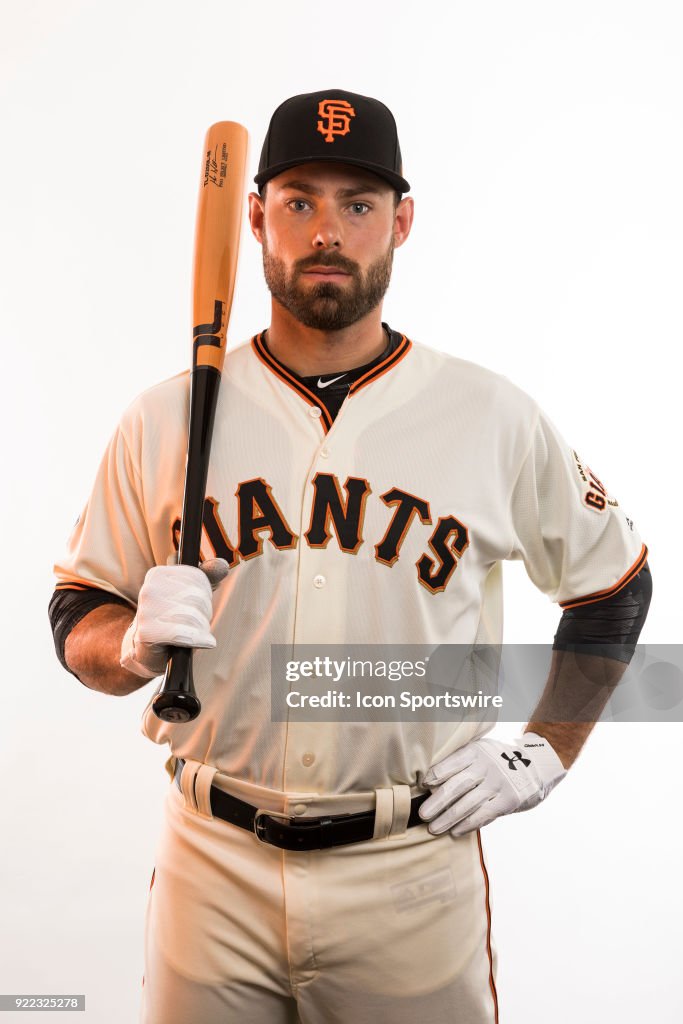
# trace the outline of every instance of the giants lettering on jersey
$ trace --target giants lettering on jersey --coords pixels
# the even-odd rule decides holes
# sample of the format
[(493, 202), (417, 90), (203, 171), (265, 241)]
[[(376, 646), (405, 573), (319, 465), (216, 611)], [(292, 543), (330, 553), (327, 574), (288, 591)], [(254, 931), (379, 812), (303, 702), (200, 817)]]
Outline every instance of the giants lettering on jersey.
[[(218, 500), (210, 496), (205, 498), (203, 520), (205, 534), (216, 556), (225, 558), (231, 568), (241, 560), (245, 561), (262, 554), (265, 541), (280, 551), (294, 550), (299, 539), (289, 525), (267, 481), (261, 477), (242, 482), (237, 486), (238, 542), (233, 544), (220, 517)], [(310, 523), (303, 536), (309, 547), (326, 548), (334, 536), (341, 551), (354, 556), (366, 538), (363, 534), (365, 507), (372, 490), (367, 479), (348, 477), (343, 486), (334, 474), (317, 473), (312, 482), (313, 496)], [(444, 591), (469, 543), (469, 531), (454, 515), (439, 518), (427, 542), (429, 550), (424, 552), (416, 562), (417, 581), (433, 595)], [(432, 525), (429, 501), (395, 487), (379, 496), (388, 511), (387, 525), (384, 534), (375, 545), (375, 560), (390, 568), (398, 561), (405, 538), (416, 518), (423, 524)], [(173, 542), (177, 551), (179, 543), (180, 517), (172, 525)]]
[(583, 494), (583, 501), (586, 507), (600, 513), (604, 512), (607, 506), (618, 507), (618, 501), (608, 495), (606, 488), (589, 467), (582, 463), (576, 451), (572, 450), (577, 471), (582, 481), (587, 487)]

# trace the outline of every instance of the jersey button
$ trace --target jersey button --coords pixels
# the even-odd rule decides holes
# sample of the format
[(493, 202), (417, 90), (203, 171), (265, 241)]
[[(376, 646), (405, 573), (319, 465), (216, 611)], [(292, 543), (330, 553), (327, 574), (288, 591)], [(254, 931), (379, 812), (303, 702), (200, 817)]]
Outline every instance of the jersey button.
[(302, 757), (302, 764), (306, 767), (310, 767), (314, 763), (315, 759), (315, 754), (310, 752), (306, 752)]
[(326, 448), (322, 448), (320, 452), (320, 456), (325, 459), (329, 457), (330, 451), (329, 453), (329, 449)]
[(322, 415), (322, 411), (320, 407), (315, 406), (310, 408), (309, 415), (314, 418), (318, 418)]
[(305, 813), (306, 809), (306, 805), (301, 803), (300, 803), (293, 806), (292, 809), (294, 815), (301, 815)]
[(319, 589), (325, 586), (326, 583), (326, 579), (324, 575), (316, 575), (313, 580), (313, 585)]

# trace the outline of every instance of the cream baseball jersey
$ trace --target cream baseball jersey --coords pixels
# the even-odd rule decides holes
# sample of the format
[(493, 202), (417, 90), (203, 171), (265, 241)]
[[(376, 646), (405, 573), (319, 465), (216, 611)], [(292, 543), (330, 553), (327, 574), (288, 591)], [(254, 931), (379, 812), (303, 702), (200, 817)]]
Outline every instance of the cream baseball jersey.
[[(143, 734), (178, 756), (210, 764), (235, 779), (284, 792), (352, 793), (387, 785), (414, 785), (430, 764), (492, 728), (489, 723), (421, 722), (272, 722), (270, 708), (271, 644), (498, 643), (502, 641), (502, 561), (522, 558), (531, 582), (562, 608), (607, 597), (625, 586), (645, 563), (647, 552), (631, 520), (531, 397), (502, 375), (394, 334), (396, 345), (388, 357), (354, 382), (334, 421), (315, 394), (271, 356), (260, 334), (227, 354), (217, 410), (205, 505), (202, 557), (226, 557), (231, 569), (214, 596), (215, 650), (194, 652), (194, 677), (203, 712), (189, 724), (167, 724), (155, 718), (149, 702), (142, 719)], [(186, 372), (147, 390), (130, 405), (113, 435), (63, 559), (55, 566), (59, 588), (100, 587), (134, 604), (148, 568), (167, 562), (176, 545), (181, 508), (190, 376)]]

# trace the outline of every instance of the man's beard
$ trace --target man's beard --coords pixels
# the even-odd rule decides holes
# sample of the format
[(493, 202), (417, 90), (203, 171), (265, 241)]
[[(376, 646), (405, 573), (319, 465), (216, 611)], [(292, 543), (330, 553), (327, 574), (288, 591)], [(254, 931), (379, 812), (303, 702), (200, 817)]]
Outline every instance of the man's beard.
[[(295, 262), (289, 277), (284, 262), (271, 253), (264, 232), (262, 247), (264, 272), (267, 285), (273, 297), (296, 319), (307, 327), (327, 331), (337, 331), (352, 325), (364, 317), (380, 303), (389, 286), (393, 261), (394, 239), (385, 254), (369, 266), (364, 275), (357, 263), (337, 252), (321, 252)], [(350, 274), (350, 281), (340, 285), (333, 282), (324, 281), (304, 287), (299, 285), (299, 275), (314, 266), (336, 267)]]

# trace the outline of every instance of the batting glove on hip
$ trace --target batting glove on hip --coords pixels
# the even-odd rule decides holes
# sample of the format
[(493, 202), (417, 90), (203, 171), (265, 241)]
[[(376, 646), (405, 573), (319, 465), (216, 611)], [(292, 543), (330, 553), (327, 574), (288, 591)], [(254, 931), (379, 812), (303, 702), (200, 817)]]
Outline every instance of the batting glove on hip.
[(482, 827), (499, 816), (528, 809), (540, 803), (566, 774), (566, 770), (550, 743), (539, 735), (529, 732), (522, 737), (506, 743), (486, 738), (476, 739), (430, 767), (422, 781), (433, 793), (419, 808), (420, 817), (429, 823), (429, 831), (434, 834), (442, 834), (449, 830), (453, 836), (458, 837)]
[(213, 559), (202, 563), (200, 567), (180, 565), (155, 566), (148, 571), (138, 596), (137, 613), (123, 637), (120, 660), (121, 667), (147, 680), (160, 675), (165, 671), (171, 646), (210, 649), (215, 648), (217, 642), (211, 632), (212, 592), (230, 570), (225, 559)]

